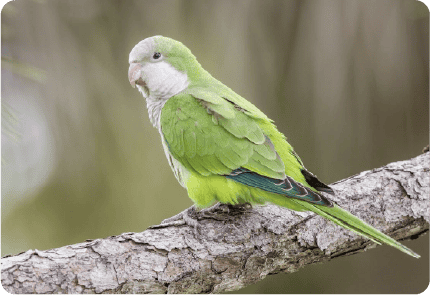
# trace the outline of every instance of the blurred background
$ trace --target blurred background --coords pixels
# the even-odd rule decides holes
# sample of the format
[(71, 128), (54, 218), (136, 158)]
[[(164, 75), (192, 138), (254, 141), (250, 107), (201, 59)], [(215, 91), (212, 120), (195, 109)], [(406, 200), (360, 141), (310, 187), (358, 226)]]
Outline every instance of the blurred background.
[[(418, 155), (429, 141), (429, 27), (429, 12), (425, 5), (415, 0), (311, 0), (307, 1), (241, 0), (159, 0), (155, 1), (111, 0), (61, 1), (39, 0), (19, 0), (6, 4), (2, 11), (2, 121), (1, 244), (2, 256), (32, 249), (47, 249), (132, 231), (139, 232), (193, 205), (174, 177), (165, 158), (158, 133), (149, 122), (145, 102), (136, 89), (131, 88), (127, 77), (129, 52), (138, 41), (159, 34), (179, 40), (189, 47), (206, 70), (257, 106), (275, 122), (301, 157), (307, 168), (328, 183), (396, 161), (409, 159)], [(429, 234), (404, 243), (423, 256), (419, 261), (386, 246), (324, 264), (308, 266), (293, 274), (277, 274), (239, 291), (243, 293), (421, 293), (429, 285)]]

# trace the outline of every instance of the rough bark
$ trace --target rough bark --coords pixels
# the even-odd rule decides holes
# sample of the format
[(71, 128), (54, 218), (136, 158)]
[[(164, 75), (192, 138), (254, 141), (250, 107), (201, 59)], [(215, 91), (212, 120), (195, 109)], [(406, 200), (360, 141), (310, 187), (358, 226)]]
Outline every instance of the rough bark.
[[(140, 233), (127, 233), (44, 251), (32, 250), (13, 256), (2, 258), (2, 286), (11, 293), (165, 293), (214, 293), (238, 289), (263, 279), (266, 275), (281, 272), (293, 272), (308, 264), (327, 261), (333, 258), (363, 251), (376, 245), (367, 240), (339, 227), (312, 213), (292, 211), (271, 205), (254, 208), (227, 221), (208, 219), (199, 220), (201, 227), (199, 233), (179, 220), (175, 226), (147, 230)], [(343, 207), (396, 239), (415, 238), (429, 229), (430, 153), (426, 153), (410, 160), (396, 162), (380, 168), (367, 171), (332, 184), (337, 195), (329, 197)]]

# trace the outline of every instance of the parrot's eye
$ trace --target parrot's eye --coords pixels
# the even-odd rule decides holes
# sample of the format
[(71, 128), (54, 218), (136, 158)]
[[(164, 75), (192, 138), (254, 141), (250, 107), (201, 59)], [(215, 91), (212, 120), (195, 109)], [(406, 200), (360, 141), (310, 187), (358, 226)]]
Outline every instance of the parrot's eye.
[(161, 57), (161, 53), (157, 52), (156, 51), (153, 55), (153, 59), (159, 59)]

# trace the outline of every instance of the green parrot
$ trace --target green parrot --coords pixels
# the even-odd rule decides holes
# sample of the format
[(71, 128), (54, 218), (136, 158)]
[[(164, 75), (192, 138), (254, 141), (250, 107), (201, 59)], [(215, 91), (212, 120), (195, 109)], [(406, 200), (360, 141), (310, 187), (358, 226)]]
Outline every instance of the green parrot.
[(207, 208), (217, 203), (233, 205), (246, 203), (255, 204), (263, 204), (269, 202), (295, 211), (312, 211), (341, 226), (365, 237), (378, 244), (383, 243), (390, 245), (416, 258), (421, 257), (411, 250), (340, 207), (320, 192), (334, 194), (333, 190), (305, 168), (301, 160), (286, 139), (269, 118), (254, 105), (214, 78), (203, 69), (189, 49), (181, 43), (170, 38), (159, 36), (154, 36), (141, 41), (131, 51), (129, 57), (129, 80), (132, 86), (136, 86), (146, 100), (150, 121), (160, 133), (165, 154), (177, 180), (186, 189), (196, 208), (200, 209)]

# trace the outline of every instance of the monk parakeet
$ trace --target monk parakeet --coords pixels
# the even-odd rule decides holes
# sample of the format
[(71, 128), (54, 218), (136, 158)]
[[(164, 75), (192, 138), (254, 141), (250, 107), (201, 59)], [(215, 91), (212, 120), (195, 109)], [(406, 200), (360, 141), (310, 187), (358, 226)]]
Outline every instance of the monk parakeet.
[(132, 50), (129, 56), (129, 80), (132, 86), (136, 86), (146, 100), (150, 121), (160, 133), (165, 154), (177, 180), (185, 188), (197, 208), (207, 208), (218, 202), (232, 205), (242, 203), (263, 204), (268, 202), (297, 211), (312, 211), (343, 227), (355, 232), (379, 244), (384, 243), (392, 246), (418, 259), (419, 255), (395, 240), (384, 234), (340, 207), (320, 192), (334, 194), (332, 189), (320, 181), (304, 167), (303, 163), (286, 139), (269, 118), (255, 106), (213, 77), (203, 69), (189, 49), (181, 43), (172, 39), (160, 36), (154, 36), (139, 42)]

